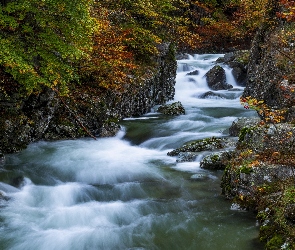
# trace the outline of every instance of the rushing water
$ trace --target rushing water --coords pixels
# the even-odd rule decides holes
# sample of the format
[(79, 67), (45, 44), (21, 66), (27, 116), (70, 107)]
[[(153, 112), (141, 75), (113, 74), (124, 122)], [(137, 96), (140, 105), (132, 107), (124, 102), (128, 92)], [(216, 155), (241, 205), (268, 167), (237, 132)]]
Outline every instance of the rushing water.
[[(0, 249), (39, 250), (126, 249), (155, 249), (242, 250), (263, 249), (258, 240), (258, 227), (253, 213), (238, 210), (221, 196), (220, 183), (222, 171), (211, 171), (200, 169), (199, 162), (202, 156), (197, 157), (195, 162), (185, 163), (176, 163), (176, 158), (167, 156), (168, 151), (180, 146), (185, 142), (212, 136), (224, 136), (228, 127), (236, 117), (252, 115), (240, 106), (238, 98), (243, 89), (238, 87), (233, 91), (217, 91), (222, 96), (218, 98), (200, 99), (199, 96), (209, 90), (203, 76), (214, 64), (219, 55), (196, 55), (188, 60), (178, 61), (178, 69), (175, 100), (181, 101), (186, 110), (186, 114), (176, 117), (169, 117), (153, 112), (139, 118), (122, 121), (122, 131), (114, 138), (72, 140), (55, 142), (40, 142), (32, 144), (19, 154), (8, 155), (5, 167), (0, 173), (0, 189), (7, 199), (0, 202)], [(15, 188), (4, 181), (21, 175), (25, 176), (25, 181), (21, 189)], [(227, 79), (230, 84), (236, 85), (229, 69), (225, 67), (227, 74)], [(201, 72), (196, 76), (188, 76), (187, 73), (197, 69)]]

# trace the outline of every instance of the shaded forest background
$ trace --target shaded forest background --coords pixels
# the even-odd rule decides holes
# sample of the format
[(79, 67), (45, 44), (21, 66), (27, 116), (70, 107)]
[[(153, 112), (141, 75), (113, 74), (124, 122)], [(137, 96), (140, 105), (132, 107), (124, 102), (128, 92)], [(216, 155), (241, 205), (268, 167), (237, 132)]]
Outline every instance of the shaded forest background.
[[(270, 0), (204, 0), (200, 1), (180, 0), (107, 0), (100, 1), (83, 0), (1, 0), (0, 19), (0, 62), (2, 76), (6, 71), (15, 81), (9, 80), (9, 76), (0, 82), (1, 92), (18, 91), (25, 95), (38, 92), (45, 86), (57, 91), (61, 95), (67, 95), (73, 87), (80, 85), (102, 91), (109, 89), (116, 91), (122, 91), (126, 85), (134, 83), (136, 78), (145, 76), (155, 66), (154, 59), (158, 52), (157, 46), (165, 42), (173, 43), (178, 52), (222, 52), (249, 48), (252, 38), (259, 27), (265, 22), (269, 23), (284, 19), (290, 21), (294, 21), (294, 1), (280, 0), (280, 12), (274, 10)], [(272, 11), (278, 12), (275, 20), (267, 14)]]

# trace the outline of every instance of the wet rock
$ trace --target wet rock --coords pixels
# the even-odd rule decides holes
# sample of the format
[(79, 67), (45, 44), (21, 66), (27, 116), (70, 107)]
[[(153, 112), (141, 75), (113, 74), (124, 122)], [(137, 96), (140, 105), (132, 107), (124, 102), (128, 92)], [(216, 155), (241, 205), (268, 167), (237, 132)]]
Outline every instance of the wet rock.
[(205, 75), (207, 82), (209, 88), (213, 90), (226, 90), (232, 88), (233, 88), (233, 86), (229, 84), (226, 83), (226, 76), (225, 71), (221, 66), (217, 65), (212, 68), (212, 69), (208, 71)]
[(232, 74), (236, 81), (238, 85), (242, 86), (246, 86), (247, 72), (247, 71), (244, 66), (240, 64), (236, 64), (237, 66), (232, 67)]
[(234, 157), (234, 152), (233, 150), (231, 151), (218, 152), (210, 154), (204, 157), (200, 163), (200, 167), (205, 169), (216, 170), (221, 170), (225, 169), (228, 163), (228, 161)]
[(4, 154), (0, 151), (0, 168), (4, 166), (5, 162), (5, 158)]
[(190, 76), (195, 75), (199, 75), (199, 71), (198, 70), (194, 70), (194, 71), (187, 73), (186, 75)]
[(177, 162), (193, 162), (195, 161), (197, 156), (198, 156), (198, 153), (192, 152), (180, 152), (178, 155), (178, 157), (176, 161)]
[(229, 129), (229, 135), (232, 136), (238, 136), (241, 130), (242, 129), (246, 127), (250, 127), (257, 126), (261, 120), (260, 118), (256, 117), (241, 117), (243, 118), (239, 118), (234, 121)]
[(295, 141), (295, 128), (293, 124), (283, 123), (275, 125), (269, 124), (252, 127), (242, 129), (239, 136), (239, 140), (237, 146), (241, 149), (251, 150), (256, 153), (260, 153), (271, 150), (273, 152), (278, 152), (276, 153), (282, 152), (282, 154), (293, 154), (294, 150), (293, 148), (293, 144)]
[(224, 57), (218, 58), (216, 62), (219, 63), (223, 63), (227, 65), (232, 68), (232, 73), (238, 85), (242, 86), (246, 86), (247, 72), (247, 67), (249, 60), (249, 51), (247, 50), (239, 50), (241, 51), (230, 52), (225, 54)]
[(181, 102), (175, 102), (175, 103), (163, 105), (158, 108), (157, 111), (158, 112), (162, 113), (166, 115), (178, 115), (185, 114), (185, 110)]
[(287, 220), (292, 223), (295, 224), (295, 204), (288, 204), (285, 208), (284, 215)]
[(12, 178), (12, 180), (10, 181), (10, 185), (15, 186), (13, 187), (19, 188), (23, 185), (24, 181), (24, 176), (19, 176)]
[(203, 174), (197, 173), (199, 174), (195, 174), (190, 177), (192, 179), (190, 180), (198, 181), (202, 181), (206, 180), (210, 178), (208, 174)]
[(231, 198), (242, 195), (246, 198), (247, 197), (253, 197), (256, 193), (258, 187), (266, 185), (270, 185), (270, 183), (274, 183), (289, 179), (293, 172), (293, 167), (277, 164), (269, 164), (261, 162), (253, 167), (249, 167), (241, 165), (234, 168), (227, 168), (223, 176), (221, 185), (223, 194), (227, 197)]
[(195, 152), (208, 151), (212, 151), (234, 146), (235, 142), (231, 139), (227, 138), (219, 138), (211, 137), (213, 138), (208, 138), (188, 143), (179, 148), (174, 150), (167, 153), (168, 156), (176, 156), (180, 154), (182, 152)]
[(189, 54), (183, 53), (185, 54), (182, 53), (180, 53), (176, 55), (176, 60), (185, 60), (189, 59)]
[(102, 126), (101, 131), (99, 135), (99, 137), (110, 137), (114, 136), (119, 132), (120, 128), (120, 127), (117, 123), (111, 122), (109, 123), (107, 123)]
[(221, 94), (210, 91), (209, 91), (205, 93), (204, 93), (199, 96), (199, 98), (203, 99), (214, 98), (224, 98)]

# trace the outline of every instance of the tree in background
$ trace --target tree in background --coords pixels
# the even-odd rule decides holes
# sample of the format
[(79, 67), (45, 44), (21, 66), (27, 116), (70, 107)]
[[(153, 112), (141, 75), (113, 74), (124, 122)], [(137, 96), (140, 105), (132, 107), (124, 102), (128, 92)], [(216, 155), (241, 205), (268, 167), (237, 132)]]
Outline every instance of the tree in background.
[(57, 89), (61, 93), (66, 93), (68, 89), (68, 83), (78, 78), (76, 68), (77, 62), (83, 58), (88, 58), (92, 48), (92, 37), (95, 27), (95, 19), (90, 16), (91, 0), (16, 0), (14, 1), (2, 1), (0, 7), (0, 64), (4, 67), (6, 72), (10, 73), (22, 86), (27, 93), (31, 93), (39, 90), (44, 86)]

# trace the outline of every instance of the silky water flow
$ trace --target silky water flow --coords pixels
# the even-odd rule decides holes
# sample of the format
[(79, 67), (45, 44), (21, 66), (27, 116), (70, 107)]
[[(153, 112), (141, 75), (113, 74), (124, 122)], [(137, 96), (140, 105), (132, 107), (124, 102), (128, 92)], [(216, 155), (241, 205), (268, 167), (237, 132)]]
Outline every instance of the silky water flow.
[[(258, 241), (258, 226), (254, 214), (240, 210), (221, 195), (220, 182), (223, 171), (208, 171), (200, 168), (201, 153), (194, 162), (177, 163), (176, 158), (167, 156), (167, 152), (180, 146), (185, 142), (214, 136), (218, 137), (226, 135), (226, 130), (237, 117), (254, 115), (251, 111), (244, 110), (238, 100), (244, 88), (236, 86), (230, 69), (225, 66), (228, 83), (234, 85), (234, 91), (217, 91), (218, 96), (202, 99), (201, 95), (209, 91), (204, 75), (214, 64), (219, 55), (192, 55), (188, 60), (178, 60), (175, 101), (181, 101), (185, 108), (187, 114), (178, 116), (165, 116), (155, 111), (141, 117), (125, 119), (121, 124), (122, 129), (116, 137), (110, 138), (69, 140), (54, 142), (40, 142), (29, 145), (27, 149), (19, 153), (6, 156), (6, 164), (0, 173), (2, 180), (7, 176), (25, 176), (25, 180), (21, 188), (16, 188), (0, 181), (0, 191), (5, 198), (0, 200), (0, 250), (69, 250), (104, 249), (152, 249), (243, 250), (264, 249)], [(199, 75), (187, 75), (187, 72), (198, 70)]]

